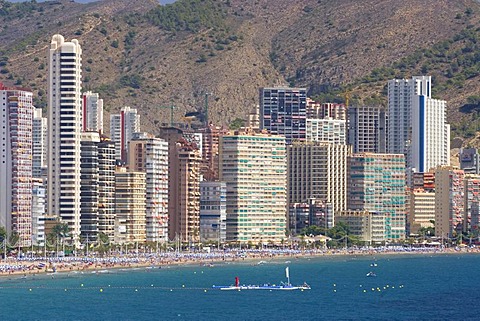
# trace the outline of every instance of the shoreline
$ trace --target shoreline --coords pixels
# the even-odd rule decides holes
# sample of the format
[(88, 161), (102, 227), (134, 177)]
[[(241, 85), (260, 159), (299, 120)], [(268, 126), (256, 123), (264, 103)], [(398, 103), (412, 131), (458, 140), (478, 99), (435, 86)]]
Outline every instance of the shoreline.
[(423, 248), (425, 249), (411, 251), (389, 250), (338, 250), (316, 251), (312, 250), (300, 251), (250, 250), (239, 250), (227, 252), (199, 253), (182, 252), (176, 253), (168, 252), (155, 255), (123, 256), (95, 257), (78, 257), (23, 259), (14, 259), (0, 260), (0, 280), (14, 276), (23, 276), (23, 277), (40, 275), (74, 273), (105, 273), (105, 271), (120, 269), (159, 268), (170, 266), (185, 266), (200, 265), (209, 267), (219, 263), (228, 263), (255, 262), (259, 263), (279, 259), (289, 259), (330, 257), (370, 257), (396, 255), (405, 255), (409, 256), (426, 255), (471, 254), (479, 254), (480, 250), (476, 248)]

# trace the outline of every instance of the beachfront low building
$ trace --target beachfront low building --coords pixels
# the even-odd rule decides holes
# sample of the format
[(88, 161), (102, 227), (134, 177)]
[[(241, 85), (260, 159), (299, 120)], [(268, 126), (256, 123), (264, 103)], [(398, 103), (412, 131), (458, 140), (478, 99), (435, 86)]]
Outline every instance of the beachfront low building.
[(409, 204), (408, 222), (410, 227), (410, 234), (418, 234), (420, 228), (427, 228), (434, 227), (435, 213), (435, 192), (431, 191), (427, 191), (421, 188), (410, 191), (409, 196), (410, 199)]
[(343, 211), (335, 216), (335, 223), (344, 222), (349, 228), (349, 232), (352, 235), (358, 236), (361, 241), (372, 244), (385, 242), (384, 234), (385, 236), (385, 219), (383, 214), (378, 212), (362, 211)]

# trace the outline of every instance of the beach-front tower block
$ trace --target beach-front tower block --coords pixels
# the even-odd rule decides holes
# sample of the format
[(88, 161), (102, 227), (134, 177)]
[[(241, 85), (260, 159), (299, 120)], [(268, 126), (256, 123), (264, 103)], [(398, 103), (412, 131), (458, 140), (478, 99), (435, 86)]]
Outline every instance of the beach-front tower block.
[(396, 242), (405, 239), (406, 205), (405, 174), (405, 159), (403, 154), (385, 154), (361, 153), (354, 154), (348, 158), (348, 187), (347, 206), (348, 210), (361, 211), (366, 211), (383, 214), (384, 219), (384, 237), (383, 241)]
[(2, 129), (0, 129), (0, 136), (2, 144), (0, 151), (1, 160), (0, 165), (0, 226), (5, 227), (9, 236), (13, 232), (18, 233), (19, 243), (14, 246), (31, 246), (32, 208), (32, 124), (34, 109), (32, 102), (33, 93), (17, 88), (7, 88), (0, 82), (0, 116), (2, 123)]
[(82, 49), (77, 39), (67, 43), (62, 35), (53, 35), (49, 51), (48, 96), (49, 123), (48, 128), (49, 157), (48, 164), (48, 214), (58, 216), (69, 226), (70, 234), (75, 238), (80, 235), (80, 147), (82, 123), (81, 71)]
[(235, 132), (221, 137), (219, 147), (220, 165), (221, 163), (219, 179), (227, 183), (227, 241), (232, 241), (262, 243), (272, 242), (279, 243), (286, 237), (286, 160), (285, 137), (277, 135), (249, 132), (244, 132)]
[(136, 171), (141, 171), (146, 173), (146, 239), (150, 242), (168, 242), (168, 236), (168, 142), (160, 138), (156, 138), (152, 135), (145, 133), (135, 133), (132, 138), (129, 144), (129, 151), (128, 164), (130, 169)]

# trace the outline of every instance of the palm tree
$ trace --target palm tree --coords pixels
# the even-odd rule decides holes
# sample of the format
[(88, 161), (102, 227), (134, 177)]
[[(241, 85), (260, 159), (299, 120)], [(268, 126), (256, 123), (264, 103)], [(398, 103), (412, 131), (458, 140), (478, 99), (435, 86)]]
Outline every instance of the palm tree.
[(69, 228), (69, 227), (67, 223), (59, 223), (55, 225), (52, 230), (52, 233), (55, 237), (57, 241), (57, 256), (58, 254), (58, 239), (60, 239), (63, 246), (64, 240), (67, 236), (68, 238)]

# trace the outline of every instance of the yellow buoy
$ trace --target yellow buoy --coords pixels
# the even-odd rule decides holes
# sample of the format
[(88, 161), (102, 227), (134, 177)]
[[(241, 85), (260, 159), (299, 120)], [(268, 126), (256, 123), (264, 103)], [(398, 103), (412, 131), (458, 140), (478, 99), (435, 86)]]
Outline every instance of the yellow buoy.
[(103, 292), (103, 289), (100, 289), (100, 292)]
[(182, 288), (186, 287), (184, 286), (186, 285), (182, 285)]
[(206, 288), (204, 291), (205, 292), (207, 292)]
[(30, 287), (29, 291), (31, 292), (32, 290)]
[(82, 283), (81, 286), (82, 287), (85, 285)]

